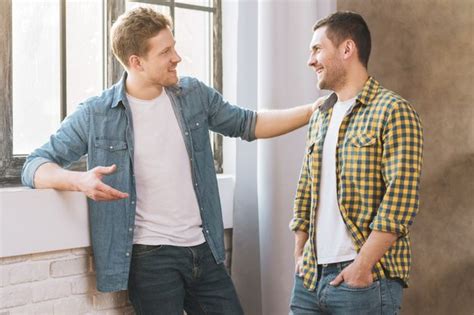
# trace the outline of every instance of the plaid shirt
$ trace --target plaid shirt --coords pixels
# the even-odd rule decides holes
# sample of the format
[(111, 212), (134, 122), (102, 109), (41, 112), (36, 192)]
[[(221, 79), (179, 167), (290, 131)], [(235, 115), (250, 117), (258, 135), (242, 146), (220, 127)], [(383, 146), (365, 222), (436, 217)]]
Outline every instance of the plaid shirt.
[[(408, 230), (419, 208), (419, 188), (423, 142), (422, 129), (419, 117), (406, 100), (379, 85), (373, 78), (369, 78), (356, 99), (356, 103), (349, 114), (343, 119), (339, 132), (336, 153), (337, 197), (341, 214), (351, 236), (355, 249), (359, 252), (372, 230), (395, 233), (399, 236), (397, 240), (374, 267), (373, 272), (374, 279), (389, 277), (402, 279), (407, 286), (411, 259), (410, 240)], [(304, 247), (303, 262), (304, 286), (310, 290), (315, 290), (317, 281), (316, 234), (316, 215), (319, 196), (323, 144), (331, 117), (333, 107), (338, 98), (334, 92), (313, 115), (311, 119), (308, 133), (306, 153), (304, 159), (294, 203), (294, 215), (289, 227), (294, 231), (303, 231), (309, 233), (309, 238)]]

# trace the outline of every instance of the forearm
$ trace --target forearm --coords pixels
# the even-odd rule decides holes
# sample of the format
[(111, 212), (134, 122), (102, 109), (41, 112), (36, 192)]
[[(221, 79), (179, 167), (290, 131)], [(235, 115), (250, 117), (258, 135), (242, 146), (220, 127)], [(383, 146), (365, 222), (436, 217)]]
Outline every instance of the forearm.
[(81, 172), (70, 171), (62, 168), (58, 165), (54, 163), (45, 163), (40, 166), (36, 171), (34, 176), (34, 180), (35, 188), (51, 188), (60, 190), (71, 191), (79, 191), (77, 184), (79, 180), (78, 176), (79, 176)]
[(389, 249), (397, 239), (398, 235), (393, 233), (383, 232), (373, 230), (365, 243), (362, 247), (358, 255), (355, 260), (356, 263), (368, 270), (371, 270), (375, 265), (383, 256)]
[(256, 138), (269, 138), (285, 134), (301, 127), (307, 124), (313, 112), (313, 104), (308, 104), (289, 109), (281, 110), (274, 110), (262, 112), (258, 112), (255, 132)]
[(296, 231), (295, 234), (295, 247), (294, 252), (295, 250), (295, 256), (299, 256), (303, 254), (303, 250), (306, 243), (308, 239), (308, 233), (307, 233), (303, 231)]

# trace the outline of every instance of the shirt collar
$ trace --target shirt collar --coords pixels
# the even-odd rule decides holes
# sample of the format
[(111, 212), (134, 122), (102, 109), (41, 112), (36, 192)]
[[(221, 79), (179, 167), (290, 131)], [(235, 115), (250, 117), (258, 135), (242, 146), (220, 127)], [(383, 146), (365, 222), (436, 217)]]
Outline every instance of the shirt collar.
[[(113, 97), (111, 105), (111, 109), (117, 107), (120, 102), (127, 102), (125, 84), (127, 76), (127, 72), (125, 70), (121, 78), (114, 87)], [(165, 87), (166, 93), (170, 92), (179, 95), (182, 89), (182, 88), (179, 82), (173, 86)]]
[[(361, 91), (358, 94), (356, 98), (356, 102), (358, 102), (367, 107), (375, 96), (380, 86), (378, 82), (373, 77), (369, 77)], [(327, 111), (334, 106), (337, 101), (337, 97), (336, 93), (332, 93), (324, 102), (321, 107), (321, 111), (323, 112)]]
[(121, 78), (118, 83), (114, 85), (113, 90), (113, 96), (111, 105), (111, 109), (116, 107), (122, 102), (127, 99), (126, 98), (125, 83), (127, 77), (127, 73), (125, 70)]

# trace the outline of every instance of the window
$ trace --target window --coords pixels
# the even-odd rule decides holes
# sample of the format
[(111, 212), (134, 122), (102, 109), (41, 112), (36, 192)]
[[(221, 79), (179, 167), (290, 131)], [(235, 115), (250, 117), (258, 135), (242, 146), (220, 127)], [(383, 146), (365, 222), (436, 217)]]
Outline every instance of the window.
[(102, 0), (6, 0), (0, 2), (0, 29), (3, 45), (7, 48), (0, 51), (0, 70), (4, 79), (0, 84), (0, 114), (2, 118), (0, 122), (0, 185), (19, 184), (21, 168), (27, 154), (47, 141), (50, 134), (54, 132), (67, 114), (73, 111), (79, 102), (100, 92), (104, 87), (104, 37), (103, 33), (104, 7)]
[[(182, 72), (196, 77), (222, 92), (221, 19), (220, 0), (191, 0), (178, 2), (171, 0), (126, 1), (120, 0), (1, 0), (0, 5), (0, 39), (4, 46), (0, 51), (0, 71), (2, 78), (0, 85), (0, 186), (19, 184), (21, 168), (28, 153), (48, 140), (49, 135), (55, 131), (61, 121), (81, 101), (118, 81), (123, 70), (111, 52), (108, 39), (111, 25), (119, 15), (127, 9), (140, 5), (150, 5), (172, 17), (178, 50), (184, 59), (180, 67)], [(216, 170), (222, 173), (222, 135), (212, 134)]]

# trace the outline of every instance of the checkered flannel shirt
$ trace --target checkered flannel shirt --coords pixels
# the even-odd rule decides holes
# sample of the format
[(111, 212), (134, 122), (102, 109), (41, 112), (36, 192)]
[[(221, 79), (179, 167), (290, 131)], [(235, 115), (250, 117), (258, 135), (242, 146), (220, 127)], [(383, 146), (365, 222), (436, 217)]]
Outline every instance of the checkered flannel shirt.
[[(374, 279), (389, 277), (402, 279), (408, 285), (411, 256), (409, 232), (409, 228), (419, 208), (419, 187), (422, 158), (423, 135), (420, 119), (408, 102), (393, 92), (384, 88), (374, 79), (370, 77), (357, 97), (352, 111), (344, 118), (339, 131), (336, 155), (337, 195), (340, 211), (358, 253), (372, 230), (398, 234), (398, 239), (375, 266), (373, 270)], [(303, 262), (304, 286), (310, 290), (315, 290), (317, 282), (317, 258), (315, 245), (316, 227), (316, 215), (319, 196), (323, 144), (337, 96), (333, 92), (310, 119), (306, 150), (294, 203), (294, 216), (290, 223), (291, 230), (309, 232), (309, 238), (304, 247)]]

